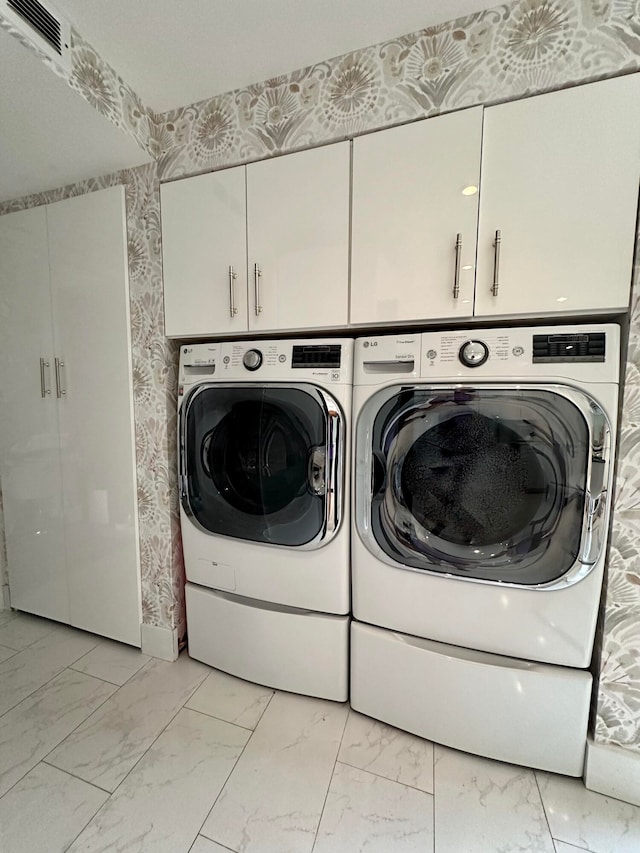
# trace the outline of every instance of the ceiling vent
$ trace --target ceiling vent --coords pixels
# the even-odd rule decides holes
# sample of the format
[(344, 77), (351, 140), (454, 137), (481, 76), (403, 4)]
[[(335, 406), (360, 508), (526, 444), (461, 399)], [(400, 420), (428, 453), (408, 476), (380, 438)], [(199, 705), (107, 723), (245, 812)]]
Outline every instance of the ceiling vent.
[(37, 0), (0, 0), (0, 14), (24, 37), (32, 44), (49, 57), (65, 72), (70, 73), (71, 64), (70, 43), (70, 24), (49, 4), (45, 5)]

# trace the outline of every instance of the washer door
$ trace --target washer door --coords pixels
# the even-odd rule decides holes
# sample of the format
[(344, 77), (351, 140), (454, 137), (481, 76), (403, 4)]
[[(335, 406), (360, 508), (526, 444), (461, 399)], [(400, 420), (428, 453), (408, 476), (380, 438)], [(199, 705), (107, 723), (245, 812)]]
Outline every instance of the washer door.
[(181, 407), (180, 440), (181, 497), (184, 510), (200, 528), (209, 533), (283, 546), (318, 546), (337, 530), (340, 518), (343, 419), (337, 403), (327, 394), (312, 386), (288, 387), (256, 385), (234, 386), (208, 384), (195, 387)]
[(529, 585), (548, 584), (595, 561), (599, 552), (605, 489), (607, 485), (610, 432), (605, 415), (594, 400), (575, 390), (556, 385), (553, 390), (534, 388), (430, 388), (418, 387), (383, 389), (368, 402), (358, 423), (357, 523), (361, 537), (369, 549), (393, 564), (488, 581)]

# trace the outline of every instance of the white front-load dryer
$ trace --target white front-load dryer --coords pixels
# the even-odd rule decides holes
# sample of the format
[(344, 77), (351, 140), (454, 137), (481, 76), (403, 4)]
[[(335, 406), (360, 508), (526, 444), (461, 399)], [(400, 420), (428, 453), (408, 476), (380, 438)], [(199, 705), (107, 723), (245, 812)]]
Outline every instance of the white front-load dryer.
[(186, 598), (189, 653), (196, 658), (239, 677), (281, 689), (342, 701), (348, 693), (348, 630), (350, 606), (349, 553), (349, 455), (353, 341), (341, 339), (201, 343), (181, 347), (179, 374), (179, 455), (180, 507), (186, 578)]
[(619, 328), (611, 323), (582, 325), (434, 332), (357, 339), (354, 360), (354, 451), (352, 703), (358, 710), (434, 740), (490, 757), (578, 776), (582, 771), (592, 680), (589, 671), (602, 584), (612, 487), (619, 372)]

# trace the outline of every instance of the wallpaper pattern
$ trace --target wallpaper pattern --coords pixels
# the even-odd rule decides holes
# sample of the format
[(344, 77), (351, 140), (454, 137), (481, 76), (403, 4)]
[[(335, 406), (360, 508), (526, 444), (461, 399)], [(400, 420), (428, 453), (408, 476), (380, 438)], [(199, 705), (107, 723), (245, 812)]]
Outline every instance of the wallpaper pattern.
[[(164, 337), (159, 192), (155, 163), (43, 193), (0, 204), (0, 214), (57, 201), (119, 184), (125, 185), (131, 323), (136, 462), (141, 568), (143, 623), (167, 628), (180, 627), (184, 622), (184, 580), (177, 500), (176, 419), (178, 346)], [(0, 545), (0, 564), (4, 545), (3, 541)]]
[(436, 26), (169, 112), (161, 116), (154, 140), (159, 148), (159, 177), (166, 180), (337, 140), (371, 130), (477, 104), (488, 104), (640, 68), (640, 0), (518, 0), (512, 3)]
[[(104, 115), (134, 136), (158, 161), (158, 179), (167, 180), (333, 141), (388, 126), (473, 105), (494, 103), (640, 69), (640, 0), (514, 0), (490, 10), (411, 34), (157, 116), (143, 106), (133, 92), (75, 31), (71, 85)], [(121, 181), (127, 186), (137, 451), (143, 572), (144, 621), (169, 628), (180, 621), (183, 610), (181, 587), (182, 573), (175, 489), (175, 347), (163, 339), (158, 184), (152, 167), (145, 167), (59, 192), (74, 193)], [(621, 430), (619, 466), (605, 621), (601, 680), (597, 706), (596, 739), (640, 752), (640, 402), (640, 270), (635, 266), (632, 319)], [(63, 196), (55, 193), (16, 202), (21, 207)], [(0, 213), (14, 208), (3, 204)]]

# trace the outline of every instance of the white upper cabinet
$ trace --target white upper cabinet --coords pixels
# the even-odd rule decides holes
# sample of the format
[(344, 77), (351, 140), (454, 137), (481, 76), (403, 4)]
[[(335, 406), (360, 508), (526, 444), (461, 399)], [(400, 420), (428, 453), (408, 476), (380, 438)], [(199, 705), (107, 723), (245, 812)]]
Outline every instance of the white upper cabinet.
[(201, 336), (214, 333), (233, 334), (247, 330), (246, 223), (246, 200), (245, 167), (239, 167), (161, 185), (164, 296), (165, 304), (165, 332), (167, 336)]
[(249, 327), (252, 331), (317, 328), (346, 325), (348, 321), (349, 204), (349, 143), (341, 143), (247, 165), (249, 302)]
[[(640, 74), (634, 74), (485, 109), (475, 315), (537, 315), (628, 309), (640, 167)], [(500, 233), (496, 272), (495, 234)]]
[(351, 323), (394, 323), (427, 319), (469, 317), (473, 310), (474, 275), (483, 108), (478, 107), (356, 138), (353, 145), (353, 175)]
[(216, 335), (345, 325), (348, 321), (349, 202), (349, 143), (342, 143), (162, 185), (161, 191), (166, 335), (177, 337)]

